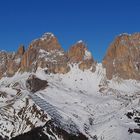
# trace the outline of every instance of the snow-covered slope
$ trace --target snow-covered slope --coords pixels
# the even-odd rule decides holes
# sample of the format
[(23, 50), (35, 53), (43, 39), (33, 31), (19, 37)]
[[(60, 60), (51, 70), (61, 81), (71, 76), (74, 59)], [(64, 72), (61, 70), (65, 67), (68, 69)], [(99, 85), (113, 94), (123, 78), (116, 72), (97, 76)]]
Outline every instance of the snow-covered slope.
[(72, 119), (77, 126), (79, 130), (90, 138), (94, 137), (95, 135), (100, 139), (112, 140), (113, 139), (119, 140), (123, 139), (126, 140), (131, 139), (137, 137), (136, 135), (129, 135), (128, 131), (129, 127), (134, 127), (129, 120), (125, 114), (131, 109), (138, 107), (139, 100), (140, 82), (132, 80), (128, 80), (114, 79), (110, 81), (106, 80), (105, 74), (105, 70), (103, 69), (101, 64), (97, 64), (97, 69), (95, 73), (92, 73), (90, 70), (84, 71), (79, 70), (75, 65), (72, 69), (68, 74), (63, 75), (57, 74), (59, 75), (42, 75), (42, 73), (39, 69), (36, 74), (38, 77), (42, 78), (46, 77), (46, 78), (49, 83), (49, 87), (43, 91), (39, 91), (36, 95), (40, 96), (43, 100), (47, 100), (48, 102), (56, 107), (58, 111), (67, 121)]
[[(27, 98), (29, 102), (28, 106), (36, 105), (37, 108), (42, 110), (48, 114), (54, 121), (58, 121), (57, 125), (59, 124), (61, 128), (71, 133), (81, 132), (85, 135), (90, 139), (107, 140), (123, 140), (140, 139), (140, 135), (135, 133), (129, 134), (128, 129), (140, 128), (139, 127), (136, 122), (135, 124), (133, 117), (132, 119), (128, 118), (126, 114), (129, 112), (133, 112), (133, 110), (140, 110), (139, 104), (140, 92), (140, 82), (132, 80), (124, 80), (117, 78), (112, 79), (114, 80), (107, 80), (105, 74), (105, 69), (103, 69), (101, 64), (97, 64), (96, 69), (94, 73), (89, 70), (81, 71), (77, 65), (70, 66), (72, 70), (66, 74), (46, 74), (44, 69), (38, 69), (35, 74), (40, 79), (48, 81), (48, 87), (35, 93), (30, 93), (26, 87), (26, 81), (30, 74), (31, 73), (25, 73), (21, 74), (17, 73), (14, 77), (10, 78), (2, 78), (0, 81), (0, 91), (5, 92), (7, 95), (5, 99), (2, 95), (0, 98), (0, 112), (1, 112), (10, 105), (10, 107), (15, 111), (11, 112), (11, 117), (15, 113), (15, 114), (27, 104)], [(17, 129), (12, 127), (10, 120), (15, 118), (5, 119), (3, 122), (3, 117), (2, 113), (0, 114), (2, 126), (6, 127), (6, 130), (15, 129), (15, 135), (25, 132), (32, 128), (25, 129), (25, 131), (20, 131)], [(31, 122), (36, 126), (42, 125), (43, 123), (38, 115), (34, 118), (31, 109), (30, 111), (31, 107), (25, 114), (29, 117)], [(29, 127), (24, 121), (20, 121), (21, 118), (17, 115), (19, 123), (23, 128), (24, 126)], [(2, 135), (7, 135), (10, 137), (10, 133), (8, 131)], [(8, 114), (11, 109), (7, 110), (9, 111), (5, 111), (5, 115)], [(2, 129), (0, 130), (1, 136), (3, 131)], [(20, 94), (16, 93), (20, 90)], [(4, 124), (8, 121), (8, 125)]]
[(4, 137), (6, 136), (10, 138), (26, 132), (37, 126), (44, 125), (48, 119), (47, 115), (41, 109), (41, 108), (36, 105), (33, 100), (30, 99), (28, 95), (29, 95), (29, 93), (26, 88), (25, 83), (29, 74), (27, 73), (25, 73), (21, 75), (20, 74), (16, 74), (14, 77), (10, 78), (2, 78), (0, 81), (0, 126), (0, 134), (3, 138)]

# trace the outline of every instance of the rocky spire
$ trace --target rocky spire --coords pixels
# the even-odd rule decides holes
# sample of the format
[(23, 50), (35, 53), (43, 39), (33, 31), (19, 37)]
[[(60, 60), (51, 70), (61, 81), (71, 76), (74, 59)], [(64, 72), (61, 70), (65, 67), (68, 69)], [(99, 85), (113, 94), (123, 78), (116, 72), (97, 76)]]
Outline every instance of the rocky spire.
[(16, 55), (21, 56), (24, 54), (25, 50), (25, 49), (24, 45), (20, 45), (16, 54)]
[(93, 68), (95, 72), (95, 62), (91, 54), (92, 53), (88, 51), (87, 46), (82, 40), (78, 41), (77, 43), (70, 47), (70, 48), (67, 54), (68, 55), (69, 63), (75, 64), (79, 64), (79, 68), (82, 70), (88, 69), (92, 67), (93, 67)]

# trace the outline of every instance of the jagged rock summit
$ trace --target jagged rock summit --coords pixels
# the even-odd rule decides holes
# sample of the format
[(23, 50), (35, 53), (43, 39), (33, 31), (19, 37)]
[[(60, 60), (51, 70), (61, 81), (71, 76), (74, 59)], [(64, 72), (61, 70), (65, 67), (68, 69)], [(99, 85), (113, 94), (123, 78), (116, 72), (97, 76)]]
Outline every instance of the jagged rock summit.
[(18, 50), (16, 53), (0, 52), (1, 63), (0, 72), (0, 78), (3, 76), (13, 76), (17, 71), (24, 72), (34, 72), (36, 71), (38, 67), (45, 68), (47, 73), (59, 73), (64, 74), (70, 71), (70, 64), (77, 64), (81, 70), (89, 69), (92, 68), (92, 71), (95, 71), (95, 66), (96, 64), (91, 54), (87, 49), (87, 47), (83, 41), (80, 41), (73, 45), (68, 52), (64, 52), (64, 51), (59, 42), (57, 38), (51, 33), (46, 33), (37, 39), (32, 41), (27, 50), (25, 50), (24, 46), (20, 45)]
[(106, 69), (107, 78), (110, 79), (111, 79), (116, 76), (120, 77), (124, 79), (133, 79), (140, 80), (140, 33), (136, 33), (131, 35), (127, 34), (122, 34), (117, 37), (116, 38), (110, 46), (109, 49), (108, 49), (103, 61), (103, 65)]

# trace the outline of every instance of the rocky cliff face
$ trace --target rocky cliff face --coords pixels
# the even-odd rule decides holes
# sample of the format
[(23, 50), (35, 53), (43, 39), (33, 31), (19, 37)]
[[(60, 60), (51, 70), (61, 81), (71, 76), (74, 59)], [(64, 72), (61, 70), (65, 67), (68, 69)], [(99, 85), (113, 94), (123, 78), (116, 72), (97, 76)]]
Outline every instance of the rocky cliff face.
[(140, 33), (136, 33), (136, 34), (129, 35), (127, 34), (123, 34), (117, 37), (114, 41), (110, 46), (109, 49), (108, 49), (103, 61), (103, 65), (106, 69), (107, 77), (108, 79), (112, 79), (114, 75), (122, 78), (125, 79), (133, 79), (140, 80)]
[(95, 71), (96, 68), (95, 67), (96, 63), (93, 58), (91, 52), (89, 52), (87, 48), (85, 43), (82, 41), (80, 41), (78, 42), (72, 46), (69, 50), (67, 54), (68, 55), (69, 63), (72, 64), (79, 64), (79, 68), (84, 71), (85, 69), (89, 69), (92, 68), (92, 71)]
[(8, 61), (7, 66), (7, 74), (8, 76), (12, 76), (16, 73), (14, 72), (17, 72), (21, 65), (21, 60), (24, 54), (25, 50), (24, 46), (22, 45), (20, 45), (17, 52), (13, 55), (13, 58)]

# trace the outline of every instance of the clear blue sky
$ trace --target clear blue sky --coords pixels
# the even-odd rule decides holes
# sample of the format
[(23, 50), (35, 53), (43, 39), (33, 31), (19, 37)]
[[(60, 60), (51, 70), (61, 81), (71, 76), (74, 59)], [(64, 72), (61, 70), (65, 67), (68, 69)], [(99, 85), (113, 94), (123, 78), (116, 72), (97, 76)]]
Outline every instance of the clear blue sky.
[(123, 32), (132, 33), (140, 31), (140, 0), (1, 0), (0, 3), (0, 50), (14, 51), (18, 48), (19, 44), (23, 44), (27, 47), (32, 40), (37, 38), (41, 36), (45, 32), (53, 32), (57, 37), (60, 43), (65, 50), (69, 48), (73, 44), (77, 41), (83, 39), (87, 44), (89, 49), (92, 53), (94, 57), (97, 61), (101, 61), (104, 56), (109, 44), (113, 41), (114, 37)]

